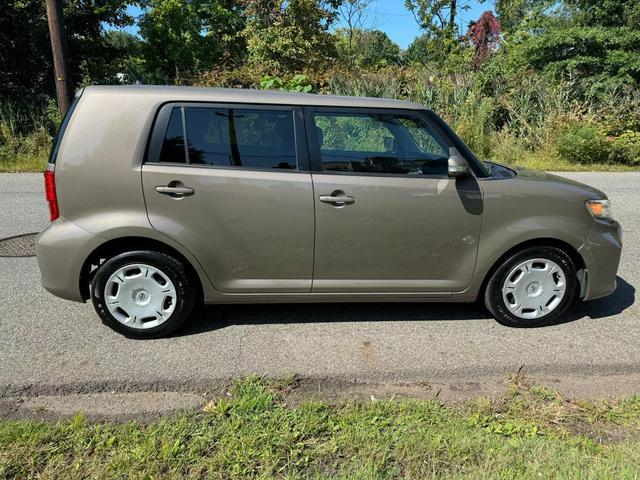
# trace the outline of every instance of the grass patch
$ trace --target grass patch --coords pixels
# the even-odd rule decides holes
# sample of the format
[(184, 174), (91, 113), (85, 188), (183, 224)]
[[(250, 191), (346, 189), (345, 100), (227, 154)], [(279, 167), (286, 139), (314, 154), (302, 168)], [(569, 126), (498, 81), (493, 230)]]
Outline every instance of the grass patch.
[(50, 104), (39, 108), (33, 105), (26, 107), (0, 101), (0, 172), (41, 172), (45, 170), (52, 143), (52, 132), (56, 131), (59, 123), (54, 105)]
[(570, 161), (559, 156), (552, 141), (535, 150), (531, 150), (520, 145), (510, 136), (497, 133), (492, 136), (493, 147), (490, 158), (499, 163), (506, 165), (534, 170), (551, 171), (632, 171), (640, 169), (638, 165), (610, 162), (596, 162), (588, 161), (578, 162)]
[(88, 422), (80, 415), (69, 421), (56, 423), (17, 421), (0, 423), (0, 477), (5, 478), (303, 478), (533, 478), (636, 478), (640, 473), (640, 399), (636, 397), (621, 401), (597, 402), (570, 402), (553, 392), (516, 381), (501, 401), (480, 400), (456, 405), (447, 405), (427, 400), (394, 400), (332, 404), (309, 400), (293, 407), (287, 405), (286, 386), (252, 378), (235, 383), (228, 396), (207, 404), (200, 414), (184, 414), (146, 424), (130, 423)]
[(0, 172), (3, 173), (38, 172), (43, 172), (46, 168), (48, 157), (48, 151), (43, 151), (35, 154), (21, 153), (8, 156), (0, 155)]
[(36, 132), (25, 135), (14, 134), (7, 131), (3, 132), (4, 125), (0, 124), (0, 172), (41, 172), (45, 170), (49, 155), (52, 139), (50, 135), (43, 129)]

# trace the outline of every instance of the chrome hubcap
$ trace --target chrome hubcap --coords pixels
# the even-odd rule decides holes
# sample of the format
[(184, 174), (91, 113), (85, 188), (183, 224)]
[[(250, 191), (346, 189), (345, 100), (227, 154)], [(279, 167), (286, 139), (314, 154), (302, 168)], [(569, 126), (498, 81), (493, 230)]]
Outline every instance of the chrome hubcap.
[(504, 303), (511, 313), (519, 318), (528, 319), (538, 318), (548, 314), (555, 310), (561, 302), (565, 294), (566, 288), (566, 280), (564, 272), (559, 265), (548, 259), (536, 258), (522, 262), (510, 271), (502, 287), (502, 292)]
[(132, 264), (120, 268), (110, 276), (106, 284), (104, 295), (107, 308), (114, 318), (121, 323), (131, 328), (142, 329), (152, 328), (160, 325), (167, 321), (173, 313), (176, 305), (177, 295), (174, 285), (167, 275), (155, 267), (144, 264)]

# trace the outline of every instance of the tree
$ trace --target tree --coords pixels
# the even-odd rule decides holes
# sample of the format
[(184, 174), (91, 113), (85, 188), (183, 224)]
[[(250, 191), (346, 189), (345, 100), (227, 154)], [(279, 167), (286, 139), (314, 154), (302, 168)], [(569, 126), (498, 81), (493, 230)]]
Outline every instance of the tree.
[(566, 0), (565, 2), (577, 24), (584, 26), (619, 27), (640, 28), (640, 0)]
[(154, 80), (166, 83), (179, 83), (194, 76), (198, 71), (209, 69), (219, 63), (232, 63), (242, 56), (244, 49), (244, 40), (240, 34), (244, 24), (241, 8), (239, 4), (223, 0), (151, 0), (148, 8), (139, 20), (140, 33), (144, 42), (141, 49), (147, 69)]
[(357, 29), (350, 33), (347, 29), (338, 29), (334, 34), (336, 41), (336, 45), (340, 59), (345, 63), (363, 68), (372, 68), (396, 64), (400, 64), (400, 49), (398, 45), (390, 39), (386, 33), (378, 30), (363, 30)]
[(435, 62), (440, 68), (449, 61), (449, 57), (459, 57), (465, 47), (458, 34), (458, 28), (456, 22), (458, 10), (466, 10), (470, 6), (461, 3), (457, 0), (405, 0), (405, 5), (413, 14), (420, 27), (424, 32), (422, 36), (417, 38), (408, 49), (407, 60), (423, 63)]
[(640, 84), (640, 33), (638, 20), (640, 16), (640, 0), (566, 0), (560, 3), (531, 2), (524, 13), (524, 20), (511, 31), (507, 41), (502, 64), (508, 66), (507, 75), (516, 76), (532, 69), (541, 72), (556, 81), (569, 79), (574, 85), (573, 92), (578, 95), (587, 95), (595, 98), (605, 91), (621, 88), (637, 88)]
[(105, 33), (105, 41), (107, 45), (117, 52), (115, 57), (108, 69), (114, 73), (118, 81), (125, 84), (140, 83), (151, 83), (152, 79), (148, 74), (142, 56), (143, 41), (137, 36), (125, 31), (117, 30), (110, 30)]
[[(0, 71), (3, 77), (0, 83), (0, 94), (3, 98), (19, 100), (30, 98), (52, 96), (55, 90), (51, 49), (44, 2), (40, 0), (9, 0), (3, 4), (3, 12), (0, 18)], [(72, 84), (77, 85), (89, 82), (111, 83), (115, 80), (111, 72), (104, 68), (113, 60), (116, 53), (104, 40), (105, 25), (122, 26), (131, 24), (133, 20), (126, 12), (126, 7), (133, 2), (126, 0), (65, 0), (63, 12), (68, 41), (70, 58), (69, 68)]]
[(544, 16), (546, 10), (556, 4), (555, 0), (496, 0), (495, 5), (495, 10), (503, 32), (509, 33), (523, 27), (527, 28), (530, 20), (538, 19)]
[(328, 30), (335, 19), (338, 2), (334, 0), (325, 3), (318, 0), (246, 0), (247, 10), (247, 26), (244, 32), (247, 43), (250, 62), (259, 68), (273, 73), (284, 72), (298, 72), (307, 68), (321, 70), (329, 66), (337, 56), (336, 49)]
[(473, 63), (477, 67), (483, 64), (491, 53), (497, 49), (500, 38), (501, 28), (500, 23), (491, 11), (485, 11), (476, 22), (471, 22), (467, 36), (475, 48), (475, 53)]
[(338, 11), (339, 18), (341, 19), (345, 26), (344, 31), (349, 49), (353, 53), (354, 43), (354, 35), (357, 30), (365, 30), (370, 17), (368, 13), (368, 8), (370, 5), (370, 0), (345, 0), (341, 5)]
[(457, 0), (405, 0), (405, 6), (414, 16), (420, 28), (433, 35), (438, 36), (443, 34), (454, 35), (457, 33), (457, 26), (456, 21), (458, 9), (467, 9), (470, 7), (466, 4), (459, 4)]

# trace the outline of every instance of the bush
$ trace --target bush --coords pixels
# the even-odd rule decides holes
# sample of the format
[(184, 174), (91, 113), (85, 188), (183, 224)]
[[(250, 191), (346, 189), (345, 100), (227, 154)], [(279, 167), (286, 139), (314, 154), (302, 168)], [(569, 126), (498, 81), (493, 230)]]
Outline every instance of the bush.
[(634, 165), (640, 165), (640, 132), (630, 131), (626, 131), (612, 141), (610, 158), (612, 162)]
[(291, 79), (286, 82), (281, 79), (280, 77), (276, 76), (267, 75), (261, 78), (259, 87), (263, 90), (275, 90), (288, 91), (302, 93), (310, 93), (313, 91), (313, 87), (310, 82), (308, 77), (306, 75), (296, 74)]
[(603, 131), (598, 126), (589, 123), (585, 124), (571, 124), (562, 131), (557, 140), (556, 148), (559, 156), (563, 159), (573, 163), (606, 163), (610, 160), (611, 148), (611, 143)]
[(58, 128), (59, 120), (55, 103), (51, 101), (16, 104), (2, 101), (0, 105), (0, 171), (41, 171), (45, 168), (51, 146), (53, 135)]

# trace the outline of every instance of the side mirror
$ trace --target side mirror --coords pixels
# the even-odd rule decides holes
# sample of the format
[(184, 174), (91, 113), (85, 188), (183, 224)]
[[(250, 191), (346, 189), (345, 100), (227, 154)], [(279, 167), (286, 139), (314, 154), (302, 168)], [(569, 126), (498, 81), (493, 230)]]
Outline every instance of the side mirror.
[(458, 177), (466, 175), (469, 173), (469, 166), (466, 160), (460, 154), (455, 147), (449, 147), (448, 170), (448, 177)]

